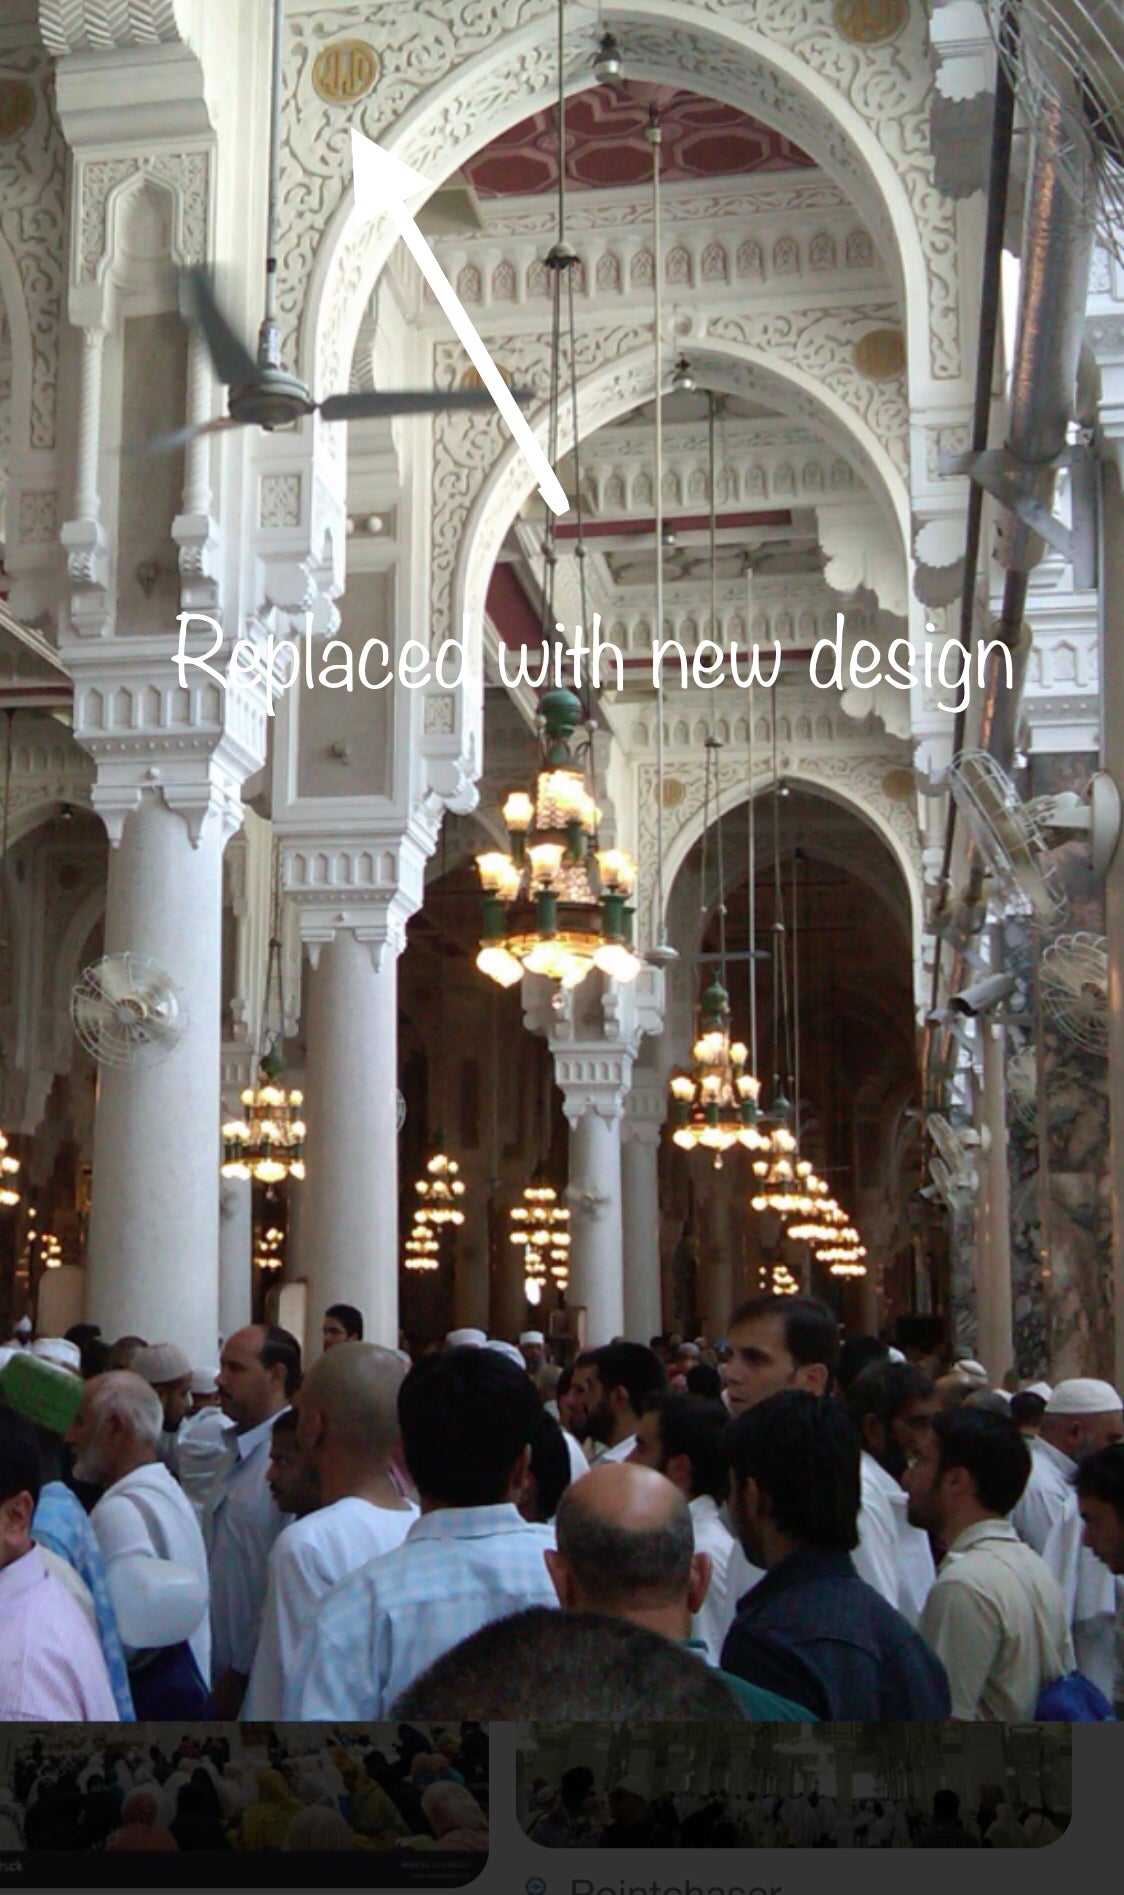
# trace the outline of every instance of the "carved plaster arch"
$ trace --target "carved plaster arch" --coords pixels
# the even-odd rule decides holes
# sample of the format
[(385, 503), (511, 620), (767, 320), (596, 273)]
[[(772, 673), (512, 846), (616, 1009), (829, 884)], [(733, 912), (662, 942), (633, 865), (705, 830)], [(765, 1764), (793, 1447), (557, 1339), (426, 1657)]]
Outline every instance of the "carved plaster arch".
[[(879, 838), (890, 854), (900, 873), (906, 894), (916, 991), (923, 977), (921, 946), (924, 912), (922, 869), (916, 828), (907, 805), (889, 800), (881, 786), (888, 767), (887, 755), (858, 750), (859, 738), (853, 755), (839, 747), (825, 751), (790, 752), (780, 760), (779, 775), (784, 782), (837, 803)], [(674, 777), (684, 793), (679, 802), (664, 808), (664, 894), (668, 902), (678, 874), (702, 835), (707, 816), (704, 794), (702, 758), (696, 764), (674, 766)], [(655, 814), (656, 769), (654, 764), (638, 768), (638, 884), (646, 896), (639, 933), (644, 947), (658, 937)], [(729, 764), (730, 781), (724, 783), (722, 766), (716, 794), (712, 789), (711, 825), (747, 802), (744, 760), (734, 757)], [(776, 779), (767, 765), (754, 784), (754, 798), (768, 794)]]
[[(519, 449), (511, 441), (493, 461), (474, 499), (466, 469), (459, 467), (450, 479), (442, 518), (440, 455), (443, 432), (453, 424), (439, 420), (434, 432), (435, 455), (431, 619), (435, 640), (447, 623), (477, 625), (483, 621), (485, 595), (494, 560), (515, 515), (536, 483)], [(778, 402), (803, 406), (834, 445), (843, 444), (870, 481), (875, 505), (890, 516), (906, 561), (909, 557), (909, 500), (905, 477), (874, 429), (827, 386), (794, 363), (783, 362), (746, 343), (716, 339), (692, 351), (692, 362), (709, 383), (740, 393), (779, 390)], [(594, 370), (578, 383), (578, 417), (583, 436), (617, 419), (654, 394), (654, 368), (650, 343)], [(484, 424), (477, 420), (473, 438), (479, 472), (488, 467), (489, 445), (498, 438), (499, 425), (489, 417)], [(567, 453), (573, 444), (569, 407), (560, 418), (559, 453)], [(451, 567), (451, 597), (440, 597), (439, 582)]]
[[(691, 85), (763, 119), (799, 143), (851, 196), (880, 244), (904, 305), (913, 402), (935, 381), (956, 381), (963, 373), (956, 265), (955, 207), (935, 189), (928, 137), (929, 70), (920, 8), (893, 42), (865, 46), (843, 39), (824, 0), (744, 0), (738, 10), (753, 17), (734, 21), (722, 0), (647, 0), (607, 8), (602, 21), (617, 31), (632, 73), (649, 81)], [(479, 148), (557, 95), (554, 0), (500, 0), (487, 19), (475, 5), (419, 49), (414, 16), (404, 9), (397, 34), (386, 19), (380, 84), (352, 121), (439, 185)], [(344, 385), (364, 308), (396, 239), (388, 219), (361, 224), (350, 186), (325, 172), (324, 141), (335, 142), (346, 176), (345, 128), (302, 99), (303, 123), (294, 109), (293, 93), (309, 91), (308, 74), (318, 43), (364, 13), (359, 7), (337, 7), (321, 27), (292, 19), (286, 71), (290, 92), (282, 198), (292, 205), (299, 171), (316, 182), (291, 217), (278, 289), (283, 324), (299, 328), (302, 370), (317, 390)], [(589, 86), (590, 34), (585, 14), (570, 30), (564, 56), (571, 94)]]
[(30, 447), (33, 350), (30, 318), (15, 254), (4, 235), (0, 231), (0, 297), (7, 320), (11, 351), (10, 436), (10, 461), (7, 471), (10, 482), (14, 457)]

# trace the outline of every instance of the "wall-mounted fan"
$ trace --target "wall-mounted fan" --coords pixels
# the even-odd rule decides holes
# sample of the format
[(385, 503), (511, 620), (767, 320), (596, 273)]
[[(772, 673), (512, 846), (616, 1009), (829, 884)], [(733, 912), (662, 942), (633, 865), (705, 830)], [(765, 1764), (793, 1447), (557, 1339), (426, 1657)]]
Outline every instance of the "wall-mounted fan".
[(985, 751), (961, 751), (951, 762), (948, 782), (954, 800), (996, 883), (1014, 910), (1030, 915), (1039, 926), (1050, 931), (1063, 925), (1068, 902), (1057, 866), (1046, 858), (1062, 842), (1079, 837), (1087, 838), (1093, 872), (1103, 875), (1118, 844), (1121, 814), (1120, 798), (1112, 779), (1102, 772), (1092, 776), (1084, 799), (1070, 792), (1022, 801), (1013, 783), (993, 757)]
[(1031, 1042), (1025, 1045), (1010, 1058), (1006, 1070), (1006, 1089), (1009, 1106), (1022, 1125), (1030, 1129), (1036, 1120), (1038, 1105), (1038, 1071), (1036, 1046)]
[(945, 1178), (951, 1189), (964, 1199), (973, 1197), (979, 1187), (979, 1174), (973, 1162), (973, 1154), (983, 1148), (981, 1132), (972, 1127), (955, 1127), (942, 1113), (928, 1113), (925, 1123)]
[[(281, 90), (280, 77), (283, 0), (274, 0), (272, 23), (273, 73), (271, 96), (270, 159), (264, 313), (258, 336), (256, 356), (251, 354), (216, 301), (208, 270), (196, 269), (185, 273), (183, 280), (185, 313), (199, 325), (217, 376), (229, 391), (227, 415), (150, 438), (139, 446), (146, 453), (170, 452), (198, 436), (252, 425), (272, 432), (317, 411), (325, 421), (355, 420), (456, 409), (488, 409), (494, 405), (492, 396), (481, 387), (340, 393), (315, 403), (307, 386), (282, 364), (275, 312), (279, 191)], [(527, 391), (512, 390), (517, 400), (527, 399)]]
[(1039, 969), (1040, 992), (1044, 1011), (1063, 1038), (1102, 1058), (1108, 1054), (1108, 973), (1107, 938), (1084, 931), (1057, 937), (1042, 953)]
[(82, 1045), (99, 1064), (131, 1069), (151, 1066), (170, 1055), (183, 1037), (188, 1023), (185, 1005), (173, 980), (157, 963), (129, 952), (106, 956), (84, 970), (72, 991), (70, 1008), (73, 1027)]

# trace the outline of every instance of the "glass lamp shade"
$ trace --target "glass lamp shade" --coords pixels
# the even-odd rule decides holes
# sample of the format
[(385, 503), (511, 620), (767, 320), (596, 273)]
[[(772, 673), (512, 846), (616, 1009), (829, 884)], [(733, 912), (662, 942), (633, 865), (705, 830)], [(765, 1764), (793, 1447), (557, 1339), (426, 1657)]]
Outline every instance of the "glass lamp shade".
[(530, 796), (524, 792), (512, 792), (506, 799), (502, 809), (503, 820), (509, 831), (518, 834), (526, 832), (534, 818), (535, 811), (533, 802)]
[(503, 946), (492, 943), (487, 943), (481, 947), (476, 958), (477, 969), (505, 988), (515, 985), (521, 978), (524, 970), (522, 963)]

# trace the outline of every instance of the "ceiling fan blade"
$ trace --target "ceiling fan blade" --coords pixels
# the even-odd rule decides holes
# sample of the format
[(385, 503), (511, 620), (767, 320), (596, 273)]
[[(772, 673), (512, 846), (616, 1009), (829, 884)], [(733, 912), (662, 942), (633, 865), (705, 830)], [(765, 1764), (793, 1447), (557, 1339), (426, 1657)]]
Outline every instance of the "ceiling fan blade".
[[(368, 391), (331, 396), (317, 406), (325, 421), (388, 417), (401, 414), (429, 413), (450, 410), (487, 410), (494, 406), (493, 396), (484, 389), (443, 389)], [(512, 390), (517, 401), (529, 400), (529, 390)]]
[(244, 425), (230, 416), (223, 416), (201, 424), (190, 425), (123, 445), (120, 451), (122, 455), (156, 456), (173, 452), (197, 438)]
[(186, 300), (189, 312), (201, 329), (218, 378), (225, 386), (241, 386), (254, 383), (259, 379), (258, 365), (230, 324), (215, 299), (208, 271), (196, 268), (185, 273)]

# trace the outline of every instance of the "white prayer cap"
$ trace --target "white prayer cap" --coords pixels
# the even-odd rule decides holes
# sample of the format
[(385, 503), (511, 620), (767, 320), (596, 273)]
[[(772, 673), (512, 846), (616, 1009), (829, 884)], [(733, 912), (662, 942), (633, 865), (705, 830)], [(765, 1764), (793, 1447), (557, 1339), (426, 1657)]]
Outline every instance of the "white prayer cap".
[(131, 1372), (138, 1375), (152, 1387), (178, 1382), (192, 1375), (191, 1365), (185, 1354), (174, 1343), (160, 1342), (145, 1346), (136, 1352), (130, 1363)]
[(893, 1363), (904, 1364), (907, 1359), (903, 1352), (894, 1346), (890, 1346), (888, 1350), (888, 1360)]
[(37, 1358), (52, 1363), (56, 1366), (71, 1371), (77, 1375), (81, 1373), (81, 1355), (78, 1345), (62, 1338), (41, 1338), (30, 1345), (30, 1353)]
[(961, 1359), (954, 1363), (953, 1371), (967, 1378), (977, 1380), (986, 1385), (988, 1379), (987, 1370), (979, 1363), (972, 1359)]
[(474, 1347), (483, 1347), (487, 1340), (485, 1332), (479, 1328), (471, 1327), (463, 1327), (451, 1330), (446, 1337), (446, 1346), (451, 1347), (465, 1346)]
[(14, 1335), (21, 1337), (27, 1337), (31, 1335), (34, 1326), (31, 1317), (25, 1314), (21, 1316), (14, 1326)]
[(217, 1392), (217, 1366), (205, 1366), (191, 1371), (190, 1392), (195, 1395), (205, 1395)]
[(1010, 1404), (1012, 1397), (1011, 1392), (1002, 1388), (997, 1388), (989, 1392), (1000, 1397), (1006, 1404)]
[(1035, 1381), (1025, 1387), (1022, 1392), (1035, 1394), (1048, 1403), (1053, 1393), (1052, 1386), (1044, 1381)]
[(525, 1371), (526, 1365), (518, 1348), (513, 1344), (501, 1339), (486, 1339), (483, 1345), (487, 1349), (501, 1354)]
[(544, 1333), (538, 1330), (528, 1330), (519, 1336), (519, 1345), (535, 1345), (544, 1346)]
[(1111, 1384), (1094, 1378), (1071, 1378), (1056, 1385), (1046, 1404), (1046, 1415), (1069, 1416), (1108, 1413), (1121, 1410), (1124, 1406), (1121, 1396)]

